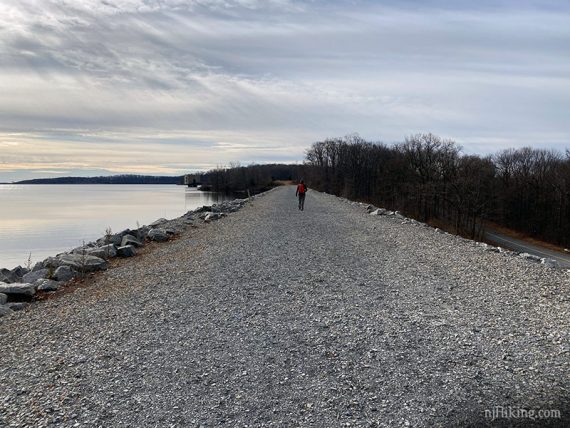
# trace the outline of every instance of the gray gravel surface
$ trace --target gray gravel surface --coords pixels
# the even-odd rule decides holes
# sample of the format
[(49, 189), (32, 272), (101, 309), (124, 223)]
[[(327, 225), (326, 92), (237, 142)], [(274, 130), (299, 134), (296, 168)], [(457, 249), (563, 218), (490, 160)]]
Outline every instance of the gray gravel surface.
[[(283, 187), (263, 195), (237, 213), (210, 224), (188, 229), (175, 242), (153, 244), (134, 259), (118, 261), (73, 292), (63, 293), (0, 319), (0, 425), (10, 426), (274, 426), (497, 426), (513, 424), (562, 425), (570, 418), (569, 274), (507, 255), (488, 252), (469, 241), (391, 217), (369, 215), (364, 208), (329, 195), (308, 191), (304, 213), (297, 210), (293, 187)], [(484, 411), (495, 406), (561, 410), (563, 420), (486, 420)]]

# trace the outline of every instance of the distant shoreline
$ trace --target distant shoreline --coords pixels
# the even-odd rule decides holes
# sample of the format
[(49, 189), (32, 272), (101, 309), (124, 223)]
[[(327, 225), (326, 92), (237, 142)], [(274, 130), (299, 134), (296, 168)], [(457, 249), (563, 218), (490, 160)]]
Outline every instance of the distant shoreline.
[(45, 178), (22, 180), (10, 183), (0, 183), (3, 184), (148, 184), (157, 184), (180, 185), (184, 184), (183, 176), (156, 176), (134, 175), (116, 175), (114, 176), (80, 177), (67, 177)]
[(150, 185), (148, 184), (155, 185), (175, 185), (186, 186), (182, 183), (76, 183), (78, 182), (70, 183), (63, 183), (59, 182), (51, 183), (43, 183), (45, 182), (40, 183), (20, 182), (13, 182), (1, 183), (0, 181), (0, 185)]

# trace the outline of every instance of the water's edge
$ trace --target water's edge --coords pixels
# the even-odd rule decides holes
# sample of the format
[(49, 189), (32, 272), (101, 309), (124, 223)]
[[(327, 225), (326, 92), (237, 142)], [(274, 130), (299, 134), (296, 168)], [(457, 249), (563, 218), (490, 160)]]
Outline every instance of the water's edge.
[(113, 232), (129, 228), (136, 229), (142, 224), (148, 224), (159, 218), (176, 218), (197, 207), (229, 200), (232, 196), (200, 191), (183, 186), (165, 185), (8, 185), (0, 186), (0, 266), (27, 266), (54, 254), (63, 252), (99, 238), (110, 227)]

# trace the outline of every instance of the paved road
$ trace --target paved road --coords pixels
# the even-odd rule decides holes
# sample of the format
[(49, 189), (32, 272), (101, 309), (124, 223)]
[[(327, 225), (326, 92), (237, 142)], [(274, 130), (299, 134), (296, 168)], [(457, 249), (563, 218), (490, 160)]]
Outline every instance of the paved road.
[[(364, 208), (309, 190), (304, 213), (297, 211), (293, 187), (283, 187), (262, 196), (241, 211), (219, 221), (190, 229), (174, 242), (154, 245), (132, 261), (118, 263), (82, 288), (0, 319), (0, 426), (206, 427), (215, 426), (365, 426), (489, 426), (494, 406), (560, 411), (565, 422), (569, 422), (570, 382), (570, 280), (568, 274), (502, 254), (488, 252), (471, 242), (418, 225), (402, 224), (400, 219), (370, 216)], [(560, 426), (562, 419), (539, 420)]]
[(561, 268), (570, 269), (570, 254), (567, 255), (550, 249), (527, 243), (527, 242), (511, 237), (502, 234), (496, 231), (487, 231), (485, 234), (486, 239), (493, 242), (502, 247), (515, 251), (523, 253), (525, 252), (531, 254), (544, 258), (548, 258), (556, 260)]

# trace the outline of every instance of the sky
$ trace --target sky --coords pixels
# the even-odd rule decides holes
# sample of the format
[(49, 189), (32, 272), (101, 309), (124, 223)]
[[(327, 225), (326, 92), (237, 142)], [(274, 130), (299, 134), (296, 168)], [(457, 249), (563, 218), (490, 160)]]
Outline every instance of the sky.
[(239, 162), (243, 164), (274, 162), (301, 162), (311, 142), (356, 133), (369, 140), (393, 143), (418, 132), (431, 132), (459, 143), (466, 153), (488, 154), (504, 148), (529, 146), (562, 150), (570, 147), (570, 1), (496, 0), (492, 1), (376, 0), (0, 0), (0, 182), (43, 177), (129, 173), (176, 175)]

